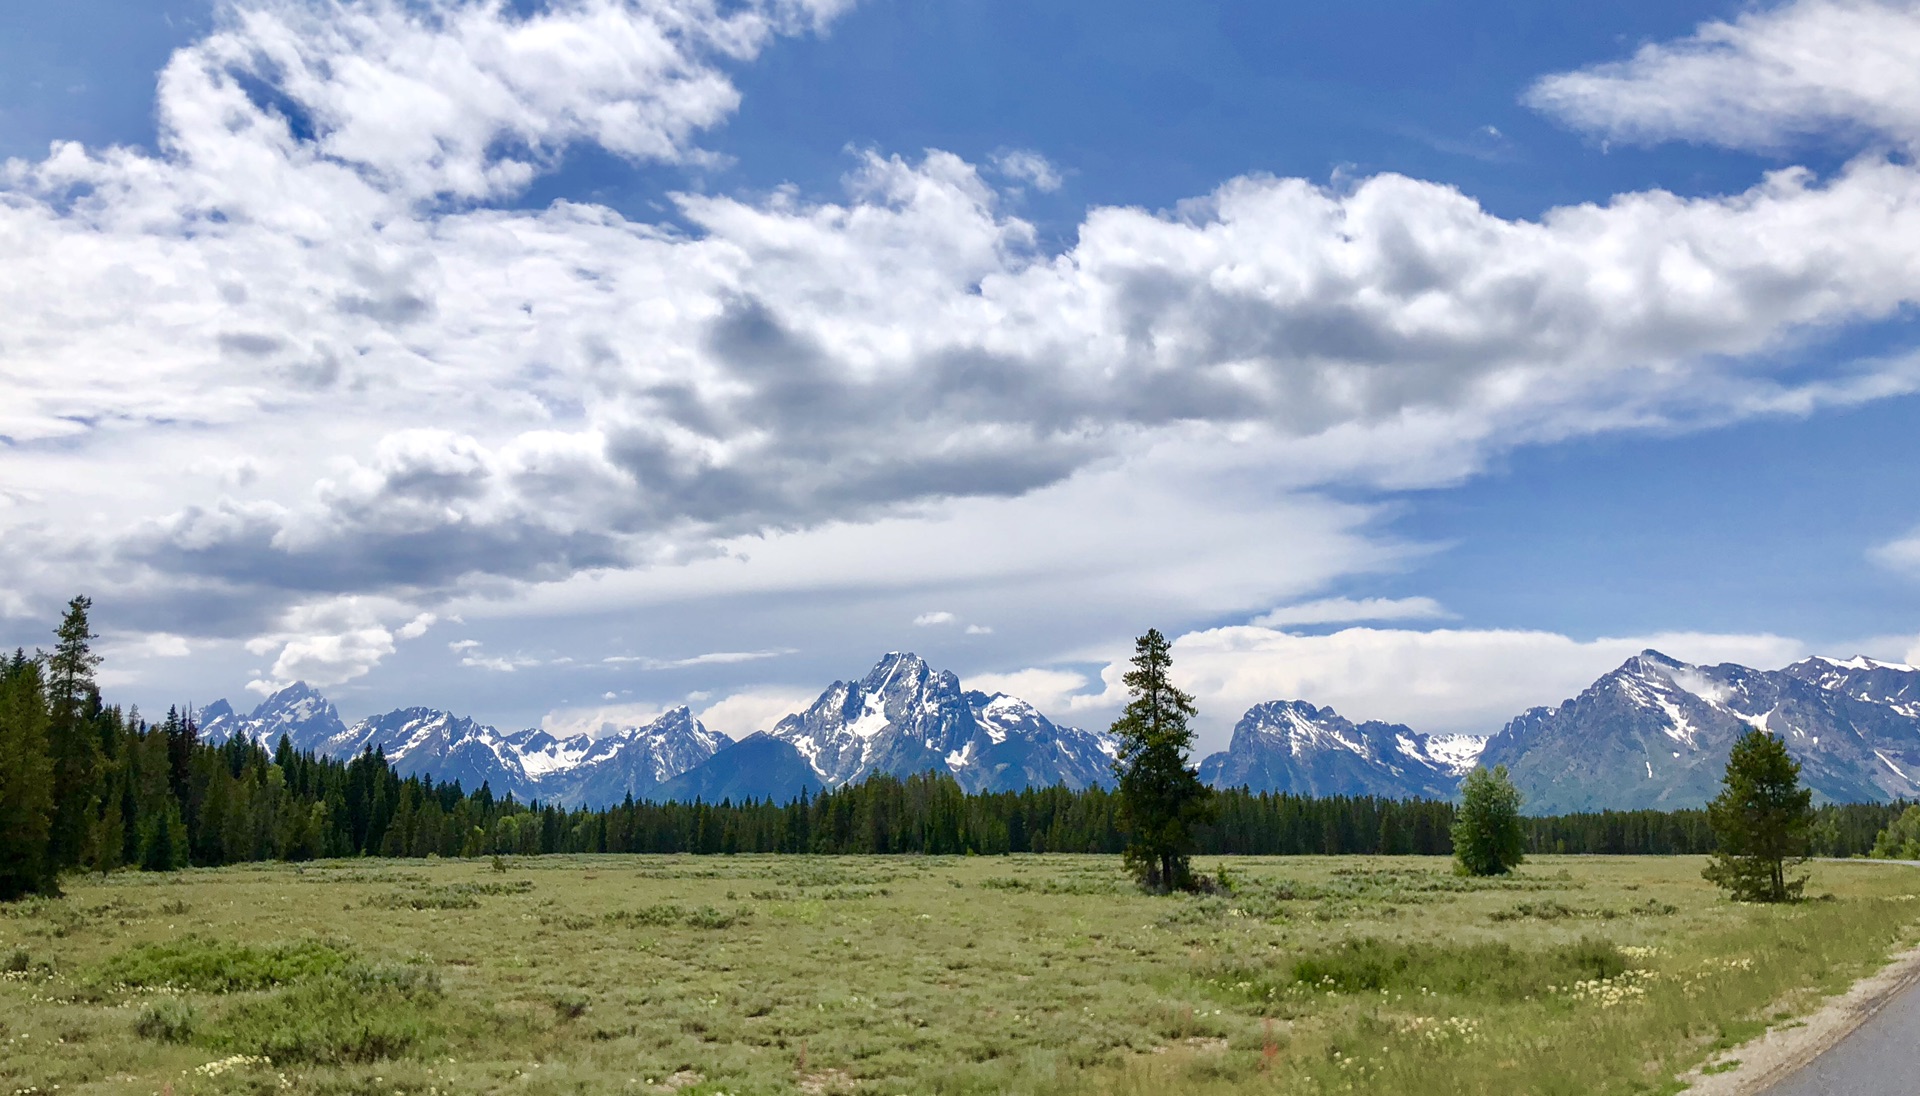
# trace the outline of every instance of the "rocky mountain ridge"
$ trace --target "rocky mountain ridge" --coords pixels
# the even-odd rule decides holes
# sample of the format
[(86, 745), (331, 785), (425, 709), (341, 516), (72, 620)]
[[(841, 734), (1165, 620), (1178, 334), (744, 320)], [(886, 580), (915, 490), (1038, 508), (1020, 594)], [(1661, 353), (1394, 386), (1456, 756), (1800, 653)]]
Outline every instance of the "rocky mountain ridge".
[[(1350, 721), (1331, 709), (1292, 699), (1255, 705), (1238, 721), (1227, 749), (1199, 761), (1200, 777), (1213, 786), (1320, 796), (1448, 797), (1475, 764), (1507, 764), (1533, 812), (1699, 806), (1715, 793), (1731, 741), (1750, 726), (1782, 734), (1820, 800), (1920, 798), (1920, 669), (1868, 659), (1811, 658), (1771, 672), (1736, 665), (1696, 666), (1647, 650), (1560, 705), (1523, 712), (1491, 737), (1422, 734), (1405, 725)], [(1075, 788), (1112, 785), (1116, 744), (1109, 734), (1056, 724), (1022, 698), (964, 689), (958, 678), (909, 653), (893, 652), (858, 679), (832, 682), (810, 706), (737, 743), (707, 729), (683, 706), (643, 726), (561, 737), (537, 728), (511, 733), (430, 708), (404, 708), (346, 726), (331, 703), (304, 684), (285, 688), (242, 717), (223, 700), (201, 712), (203, 735), (216, 742), (237, 735), (342, 757), (377, 747), (402, 771), (564, 804), (606, 805), (624, 799), (791, 798), (886, 773), (944, 772), (973, 793), (1062, 784)]]
[(1733, 664), (1695, 666), (1648, 649), (1556, 708), (1538, 707), (1515, 718), (1488, 742), (1481, 762), (1507, 765), (1532, 810), (1549, 813), (1598, 809), (1669, 808), (1702, 805), (1717, 792), (1732, 741), (1751, 727), (1779, 735), (1802, 766), (1802, 780), (1822, 801), (1868, 801), (1920, 797), (1920, 669), (1868, 659), (1811, 658), (1771, 672)]
[(626, 798), (786, 798), (859, 780), (872, 773), (948, 772), (969, 791), (1112, 783), (1113, 740), (1105, 734), (1055, 725), (1024, 699), (963, 689), (952, 672), (934, 670), (914, 654), (893, 652), (857, 681), (834, 682), (807, 710), (787, 717), (769, 731), (735, 743), (703, 726), (686, 707), (675, 708), (644, 726), (613, 729), (610, 734), (557, 737), (539, 728), (510, 733), (438, 709), (407, 707), (345, 725), (332, 704), (303, 682), (285, 687), (242, 717), (223, 699), (200, 712), (202, 738), (217, 743), (239, 735), (275, 748), (283, 735), (294, 748), (342, 758), (377, 749), (402, 773), (490, 788), (518, 799), (601, 806)]

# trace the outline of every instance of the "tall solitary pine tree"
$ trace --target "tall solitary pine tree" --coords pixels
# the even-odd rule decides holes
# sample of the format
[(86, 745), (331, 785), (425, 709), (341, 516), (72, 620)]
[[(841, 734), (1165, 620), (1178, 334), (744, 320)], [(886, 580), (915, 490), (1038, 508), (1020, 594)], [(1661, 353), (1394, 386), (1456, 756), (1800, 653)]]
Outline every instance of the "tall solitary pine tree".
[(1128, 838), (1124, 855), (1128, 868), (1148, 887), (1166, 891), (1191, 888), (1190, 856), (1195, 844), (1191, 828), (1208, 817), (1211, 792), (1185, 762), (1194, 738), (1187, 721), (1197, 713), (1192, 697), (1171, 684), (1168, 675), (1171, 666), (1170, 643), (1155, 628), (1137, 639), (1131, 670), (1123, 678), (1132, 698), (1121, 718), (1111, 728), (1120, 743), (1116, 767), (1121, 821)]
[(56, 648), (45, 659), (50, 715), (49, 739), (52, 764), (53, 818), (49, 852), (56, 870), (86, 863), (96, 827), (101, 775), (99, 735), (92, 723), (100, 704), (93, 672), (102, 659), (91, 650), (92, 634), (88, 617), (92, 601), (84, 596), (74, 596), (56, 633)]
[(1708, 806), (1708, 820), (1719, 844), (1703, 876), (1743, 901), (1782, 902), (1799, 898), (1807, 877), (1788, 878), (1787, 870), (1808, 860), (1812, 821), (1811, 791), (1799, 785), (1800, 765), (1788, 755), (1783, 739), (1755, 728), (1743, 734), (1732, 747), (1721, 792)]

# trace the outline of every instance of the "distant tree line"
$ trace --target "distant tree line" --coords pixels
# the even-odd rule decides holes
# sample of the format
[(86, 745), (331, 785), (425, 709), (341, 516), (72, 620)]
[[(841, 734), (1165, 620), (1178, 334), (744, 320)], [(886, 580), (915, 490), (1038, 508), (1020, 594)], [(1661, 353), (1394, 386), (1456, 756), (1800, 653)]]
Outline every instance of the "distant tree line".
[[(237, 740), (214, 746), (200, 741), (191, 716), (175, 708), (156, 724), (100, 699), (85, 598), (75, 598), (60, 627), (54, 652), (0, 659), (0, 900), (53, 890), (61, 873), (358, 856), (408, 857), (562, 853), (866, 853), (993, 854), (1020, 852), (1123, 853), (1128, 841), (1119, 795), (1107, 789), (1043, 788), (969, 795), (945, 774), (883, 775), (790, 802), (657, 803), (628, 801), (598, 810), (529, 804), (417, 775), (402, 777), (378, 751), (345, 761)], [(1451, 802), (1359, 796), (1313, 797), (1239, 790), (1213, 792), (1207, 816), (1191, 826), (1191, 852), (1208, 855), (1383, 854), (1452, 855), (1456, 807)], [(1706, 810), (1604, 812), (1523, 819), (1528, 853), (1702, 854), (1716, 849)], [(1816, 856), (1864, 856), (1908, 803), (1828, 806), (1816, 809), (1809, 840)]]

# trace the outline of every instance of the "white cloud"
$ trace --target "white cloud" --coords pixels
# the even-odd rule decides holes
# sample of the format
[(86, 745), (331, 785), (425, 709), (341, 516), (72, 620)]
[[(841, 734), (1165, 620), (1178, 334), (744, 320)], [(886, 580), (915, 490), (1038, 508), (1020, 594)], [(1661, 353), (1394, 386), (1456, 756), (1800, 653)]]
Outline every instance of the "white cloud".
[(459, 653), (473, 650), (482, 646), (481, 641), (470, 639), (464, 639), (450, 642), (446, 645), (451, 652)]
[(803, 710), (817, 698), (819, 690), (784, 686), (764, 686), (731, 693), (697, 711), (699, 720), (711, 729), (737, 740), (759, 731), (769, 730), (786, 715)]
[[(1444, 629), (1427, 631), (1352, 627), (1326, 635), (1299, 635), (1250, 625), (1189, 632), (1175, 638), (1172, 648), (1175, 682), (1195, 695), (1200, 712), (1198, 741), (1202, 753), (1225, 748), (1233, 724), (1252, 706), (1274, 700), (1302, 700), (1333, 708), (1351, 720), (1403, 723), (1418, 731), (1490, 734), (1527, 709), (1569, 699), (1628, 658), (1648, 648), (1700, 665), (1729, 661), (1756, 667), (1778, 667), (1809, 654), (1798, 640), (1772, 635), (1665, 634), (1580, 640), (1545, 631)], [(1029, 699), (1053, 718), (1102, 725), (1118, 715), (1128, 696), (1121, 680), (1128, 663), (1116, 656), (1101, 669), (1098, 692), (1082, 673), (1038, 668), (970, 679)]]
[(979, 636), (989, 635), (993, 633), (994, 629), (990, 626), (977, 624), (968, 624), (964, 630), (964, 634), (968, 635)]
[(365, 675), (394, 650), (391, 634), (377, 625), (327, 634), (309, 635), (286, 640), (273, 666), (270, 678), (250, 681), (246, 687), (265, 696), (294, 681), (304, 681), (316, 686), (336, 685)]
[(1001, 150), (993, 154), (990, 161), (996, 170), (1005, 177), (1032, 185), (1037, 190), (1048, 193), (1059, 190), (1064, 181), (1058, 169), (1041, 153), (1028, 149)]
[(1809, 653), (1797, 640), (1771, 635), (1666, 634), (1581, 641), (1551, 632), (1447, 629), (1427, 631), (1351, 628), (1323, 636), (1305, 636), (1257, 627), (1230, 627), (1184, 634), (1172, 645), (1177, 682), (1197, 695), (1218, 742), (1246, 708), (1269, 700), (1300, 699), (1331, 706), (1354, 721), (1373, 719), (1403, 723), (1422, 731), (1493, 732), (1530, 706), (1558, 705), (1631, 656), (1649, 648), (1695, 664), (1733, 661), (1762, 668), (1783, 665)]
[(1035, 668), (1006, 673), (987, 673), (970, 675), (962, 683), (965, 688), (990, 693), (1003, 693), (1026, 700), (1045, 713), (1065, 713), (1070, 709), (1073, 699), (1084, 692), (1090, 681), (1083, 673), (1053, 669)]
[(1867, 0), (1802, 0), (1744, 12), (1732, 20), (1705, 23), (1688, 39), (1642, 46), (1631, 59), (1542, 78), (1526, 95), (1532, 105), (1614, 139), (1644, 141), (1682, 139), (1742, 148), (1775, 149), (1801, 138), (1830, 136), (1835, 131), (1860, 131), (1912, 147), (1920, 146), (1920, 84), (1912, 76), (1920, 67), (1920, 9), (1911, 3)]
[[(606, 703), (595, 706), (556, 709), (546, 714), (540, 721), (541, 728), (556, 737), (569, 737), (583, 733), (597, 739), (616, 733), (624, 729), (643, 726), (651, 723), (666, 710), (662, 706), (643, 703)], [(608, 692), (602, 700), (614, 701), (614, 694)]]
[(496, 673), (512, 673), (525, 668), (541, 665), (541, 660), (523, 656), (490, 656), (474, 653), (462, 657), (460, 665), (467, 668), (480, 669)]
[(428, 612), (423, 612), (397, 630), (396, 635), (401, 639), (410, 640), (419, 638), (426, 633), (437, 620), (436, 614)]
[(1350, 622), (1445, 618), (1451, 616), (1436, 600), (1426, 597), (1353, 599), (1343, 597), (1323, 599), (1275, 608), (1249, 622), (1254, 626), (1274, 628), (1303, 625)]
[(958, 622), (958, 618), (954, 613), (945, 611), (932, 611), (919, 614), (914, 619), (912, 623), (916, 626), (922, 627), (950, 625)]
[(431, 620), (431, 614), (416, 615), (396, 629), (384, 622), (407, 616), (407, 607), (390, 599), (348, 596), (301, 604), (283, 613), (272, 630), (247, 640), (246, 649), (259, 656), (279, 650), (269, 675), (249, 682), (247, 688), (264, 695), (297, 680), (318, 687), (340, 684), (366, 675), (396, 649), (396, 636), (415, 638), (407, 632), (418, 627), (416, 635), (424, 632), (423, 616)]
[(795, 653), (790, 647), (754, 651), (726, 651), (708, 652), (676, 659), (662, 659), (645, 656), (611, 656), (603, 658), (602, 662), (608, 664), (634, 664), (646, 670), (670, 670), (712, 665), (731, 665), (771, 659)]
[(1869, 557), (1875, 562), (1887, 568), (1920, 577), (1920, 529), (1906, 536), (1875, 547), (1869, 553)]
[(105, 657), (116, 660), (122, 658), (142, 659), (163, 658), (182, 658), (192, 656), (193, 650), (186, 638), (166, 632), (153, 632), (122, 638), (116, 638), (103, 646), (102, 652)]

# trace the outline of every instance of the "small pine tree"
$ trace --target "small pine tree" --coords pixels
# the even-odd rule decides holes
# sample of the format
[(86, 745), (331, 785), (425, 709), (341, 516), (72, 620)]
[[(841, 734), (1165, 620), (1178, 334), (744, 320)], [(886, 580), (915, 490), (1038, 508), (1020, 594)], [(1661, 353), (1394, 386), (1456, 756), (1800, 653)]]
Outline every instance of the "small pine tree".
[(1807, 861), (1812, 821), (1811, 791), (1799, 785), (1800, 765), (1788, 755), (1783, 739), (1755, 728), (1740, 736), (1731, 750), (1721, 793), (1708, 805), (1708, 820), (1719, 845), (1703, 875), (1742, 901), (1783, 902), (1799, 898), (1807, 877), (1788, 878), (1788, 869)]
[(1464, 875), (1489, 876), (1507, 874), (1524, 859), (1525, 837), (1520, 818), (1521, 794), (1511, 781), (1503, 764), (1491, 769), (1475, 768), (1462, 784), (1462, 803), (1452, 829), (1457, 871)]
[(1170, 644), (1155, 628), (1137, 640), (1133, 668), (1123, 679), (1133, 698), (1111, 730), (1120, 742), (1115, 766), (1122, 826), (1127, 835), (1124, 861), (1145, 886), (1162, 891), (1192, 888), (1190, 855), (1194, 846), (1192, 827), (1207, 818), (1211, 792), (1186, 763), (1194, 737), (1187, 721), (1197, 713), (1192, 697), (1172, 684), (1168, 676), (1171, 667)]

